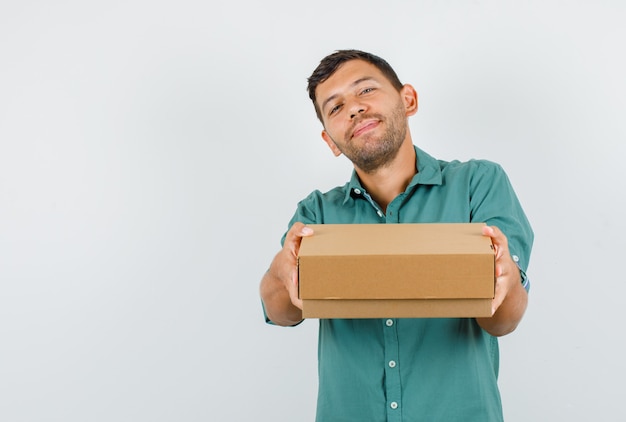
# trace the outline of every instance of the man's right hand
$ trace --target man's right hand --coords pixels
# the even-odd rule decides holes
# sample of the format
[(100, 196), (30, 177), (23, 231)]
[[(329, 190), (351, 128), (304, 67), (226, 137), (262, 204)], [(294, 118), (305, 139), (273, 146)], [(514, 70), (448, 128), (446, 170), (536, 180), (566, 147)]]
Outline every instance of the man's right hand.
[(302, 301), (298, 296), (298, 276), (297, 259), (300, 246), (303, 237), (313, 235), (313, 230), (300, 222), (295, 222), (287, 233), (281, 250), (275, 257), (269, 269), (261, 281), (261, 295), (267, 315), (274, 323), (281, 325), (293, 325), (301, 320)]
[(298, 276), (297, 259), (302, 238), (313, 234), (313, 230), (300, 222), (296, 222), (290, 229), (287, 234), (280, 254), (279, 263), (275, 260), (271, 267), (278, 263), (276, 270), (280, 279), (289, 293), (289, 296), (293, 305), (302, 310), (302, 301), (299, 297), (298, 292)]

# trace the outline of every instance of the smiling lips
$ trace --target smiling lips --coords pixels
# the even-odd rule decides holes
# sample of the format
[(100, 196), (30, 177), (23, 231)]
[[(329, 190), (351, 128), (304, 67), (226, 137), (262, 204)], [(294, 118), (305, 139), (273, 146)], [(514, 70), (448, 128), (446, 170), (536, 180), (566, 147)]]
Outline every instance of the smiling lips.
[(380, 121), (376, 119), (368, 119), (358, 123), (353, 130), (351, 138), (354, 138), (366, 132), (375, 128), (379, 125)]

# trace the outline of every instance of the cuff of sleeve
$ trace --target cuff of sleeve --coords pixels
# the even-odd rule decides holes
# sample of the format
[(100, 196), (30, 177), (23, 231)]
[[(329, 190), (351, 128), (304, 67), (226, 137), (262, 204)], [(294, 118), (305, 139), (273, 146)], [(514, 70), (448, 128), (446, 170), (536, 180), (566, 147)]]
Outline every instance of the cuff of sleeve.
[(530, 288), (530, 281), (527, 275), (524, 270), (520, 267), (519, 262), (519, 257), (516, 255), (512, 255), (513, 260), (517, 266), (519, 270), (521, 278), (521, 281), (522, 285), (527, 292), (529, 292)]
[(527, 275), (524, 270), (521, 269), (518, 264), (519, 273), (520, 271), (521, 281), (522, 285), (527, 292), (529, 292), (530, 288), (530, 281)]

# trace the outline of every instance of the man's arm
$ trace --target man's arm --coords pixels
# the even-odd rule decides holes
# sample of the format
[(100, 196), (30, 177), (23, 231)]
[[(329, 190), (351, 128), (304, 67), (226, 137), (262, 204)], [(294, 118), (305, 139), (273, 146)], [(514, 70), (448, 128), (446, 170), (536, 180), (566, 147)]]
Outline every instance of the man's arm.
[(297, 257), (302, 237), (313, 235), (313, 230), (300, 222), (295, 222), (287, 234), (282, 249), (274, 258), (268, 270), (262, 278), (260, 286), (260, 293), (267, 317), (275, 324), (283, 326), (292, 326), (302, 321), (302, 303), (298, 296), (298, 286)]
[(519, 269), (510, 255), (507, 239), (500, 229), (494, 226), (485, 226), (483, 230), (483, 234), (490, 237), (495, 248), (495, 270), (496, 274), (495, 293), (492, 308), (492, 317), (486, 318), (475, 318), (479, 325), (493, 336), (502, 336), (514, 331), (524, 315), (528, 301), (528, 295), (521, 282), (521, 277)]

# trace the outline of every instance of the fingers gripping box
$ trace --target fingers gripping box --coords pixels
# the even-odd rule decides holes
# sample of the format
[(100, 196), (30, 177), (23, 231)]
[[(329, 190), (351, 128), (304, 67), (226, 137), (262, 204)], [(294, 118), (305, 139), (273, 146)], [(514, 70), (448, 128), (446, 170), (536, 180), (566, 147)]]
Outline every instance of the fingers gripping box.
[(491, 238), (482, 235), (483, 223), (429, 223), (423, 224), (337, 224), (310, 225), (315, 235), (303, 238), (298, 255), (299, 295), (303, 302), (303, 318), (392, 318), (435, 317), (491, 317), (491, 303), (494, 295), (495, 259)]

